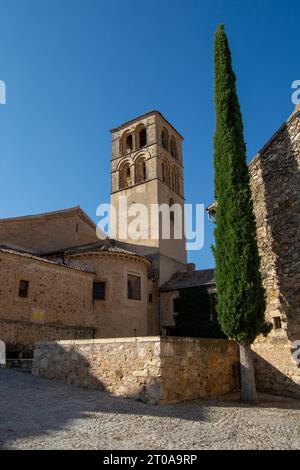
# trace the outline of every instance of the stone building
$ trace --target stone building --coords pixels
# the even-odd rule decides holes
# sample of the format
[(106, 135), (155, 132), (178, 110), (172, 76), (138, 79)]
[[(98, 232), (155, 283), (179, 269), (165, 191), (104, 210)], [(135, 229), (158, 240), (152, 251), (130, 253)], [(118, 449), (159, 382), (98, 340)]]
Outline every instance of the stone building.
[[(96, 226), (79, 207), (50, 213), (0, 220), (0, 336), (7, 344), (9, 348), (18, 350), (32, 348), (35, 341), (53, 339), (127, 337), (160, 334), (162, 325), (158, 286), (165, 282), (176, 272), (186, 270), (185, 238), (166, 240), (161, 235), (159, 214), (156, 220), (158, 227), (157, 238), (150, 238), (134, 243), (117, 232), (114, 239), (98, 240)], [(153, 111), (112, 130), (111, 191), (111, 202), (118, 214), (120, 196), (126, 196), (129, 205), (134, 202), (144, 204), (151, 211), (151, 204), (164, 204), (168, 207), (176, 203), (183, 209), (182, 137), (170, 123), (157, 111)], [(170, 215), (170, 226), (174, 223)]]
[[(208, 331), (216, 320), (216, 311), (215, 307), (216, 301), (216, 292), (214, 276), (214, 269), (199, 270), (195, 270), (195, 264), (189, 263), (185, 272), (178, 272), (173, 275), (169, 281), (162, 285), (160, 289), (161, 305), (161, 309), (163, 313), (162, 327), (163, 331), (166, 335), (180, 335), (180, 329), (178, 323), (178, 316), (186, 310), (188, 315), (193, 316), (191, 319), (191, 328), (188, 329), (189, 333), (188, 336), (208, 337)], [(203, 289), (207, 294), (209, 306), (205, 303), (201, 302), (202, 295), (201, 294)], [(183, 304), (186, 298), (189, 299), (187, 310)], [(200, 321), (200, 326), (196, 319)], [(199, 328), (197, 332), (197, 324)]]
[[(193, 265), (187, 264), (184, 234), (180, 239), (164, 239), (161, 230), (161, 218), (155, 214), (154, 222), (158, 227), (157, 236), (134, 241), (122, 233), (123, 225), (117, 227), (114, 237), (100, 240), (96, 233), (96, 226), (80, 208), (69, 209), (40, 215), (0, 220), (0, 338), (16, 349), (32, 348), (34, 343), (39, 340), (106, 338), (164, 335), (173, 335), (175, 330), (178, 301), (196, 290), (208, 293), (211, 307), (205, 312), (199, 308), (199, 315), (208, 314), (211, 321), (215, 321), (214, 304), (216, 295), (213, 270), (195, 270)], [(253, 347), (259, 389), (277, 393), (299, 395), (300, 370), (293, 357), (293, 342), (300, 340), (300, 113), (299, 106), (251, 162), (249, 166), (263, 279), (267, 297), (267, 318), (273, 322), (273, 330), (267, 338), (258, 338)], [(184, 211), (184, 191), (182, 137), (158, 111), (151, 111), (112, 130), (111, 189), (111, 203), (123, 222), (128, 222), (127, 213), (123, 215), (120, 200), (125, 196), (129, 209), (134, 203), (143, 204), (151, 214), (151, 204), (170, 206), (176, 203)], [(173, 230), (174, 220), (171, 210), (169, 223)], [(213, 213), (213, 204), (208, 211)]]
[(109, 239), (100, 241), (96, 235), (96, 226), (80, 208), (76, 208), (38, 215), (14, 218), (0, 221), (0, 336), (7, 344), (8, 352), (32, 349), (35, 342), (43, 340), (152, 335), (159, 333), (159, 315), (157, 281), (152, 269), (151, 260), (118, 246), (117, 242)]
[[(185, 280), (185, 287), (208, 286), (205, 280), (206, 270), (196, 271), (194, 264), (187, 264), (186, 246), (183, 225), (180, 239), (174, 237), (174, 220), (171, 213), (167, 214), (170, 226), (170, 238), (164, 240), (161, 228), (162, 222), (158, 213), (153, 221), (151, 208), (155, 205), (162, 207), (164, 205), (169, 209), (175, 204), (180, 205), (182, 217), (184, 220), (184, 191), (182, 137), (170, 123), (157, 111), (152, 111), (128, 122), (112, 130), (111, 191), (111, 204), (115, 209), (116, 219), (128, 223), (127, 213), (121, 214), (119, 207), (121, 197), (125, 197), (129, 208), (131, 204), (142, 204), (147, 210), (148, 238), (134, 241), (130, 238), (121, 237), (120, 231), (125, 227), (117, 227), (115, 235), (122, 247), (129, 249), (151, 260), (153, 268), (157, 274), (157, 279), (160, 292), (160, 332), (164, 335), (174, 334), (176, 329), (174, 305), (174, 299), (180, 297), (179, 292), (181, 288), (170, 291), (167, 282), (171, 280), (174, 288), (174, 278), (181, 276), (181, 281)], [(157, 238), (150, 237), (153, 224), (159, 227)]]
[[(120, 216), (119, 201), (121, 196), (126, 197), (129, 208), (132, 203), (142, 204), (147, 208), (148, 216), (148, 227), (153, 228), (154, 224), (159, 228), (157, 237), (148, 237), (135, 241), (123, 237), (122, 241), (140, 254), (151, 258), (154, 267), (157, 271), (160, 285), (167, 281), (176, 271), (186, 271), (186, 251), (184, 233), (181, 233), (181, 239), (174, 239), (171, 229), (171, 239), (164, 239), (161, 230), (161, 224), (159, 220), (159, 214), (155, 214), (156, 221), (151, 218), (151, 206), (165, 204), (169, 207), (177, 203), (184, 214), (184, 187), (183, 172), (182, 137), (170, 123), (156, 110), (128, 122), (112, 130), (111, 190), (111, 204), (115, 209), (118, 221)], [(118, 229), (115, 235), (118, 240), (122, 239)], [(122, 220), (127, 221), (127, 214), (121, 215)]]
[[(251, 182), (251, 187), (257, 226), (257, 236), (259, 251), (261, 259), (261, 269), (264, 286), (266, 290), (266, 318), (272, 322), (273, 328), (267, 338), (259, 337), (253, 345), (256, 367), (257, 383), (260, 390), (276, 393), (300, 396), (300, 369), (294, 357), (295, 341), (300, 341), (300, 108), (299, 105), (286, 121), (251, 161), (249, 167)], [(214, 205), (207, 209), (213, 215)]]
[(294, 356), (295, 342), (300, 340), (300, 108), (299, 106), (251, 162), (250, 169), (252, 192), (257, 225), (257, 234), (259, 249), (261, 257), (261, 269), (266, 290), (267, 305), (266, 316), (273, 324), (273, 330), (267, 338), (258, 338), (253, 347), (256, 359), (257, 380), (259, 388), (267, 391), (300, 396), (300, 363), (297, 364)]

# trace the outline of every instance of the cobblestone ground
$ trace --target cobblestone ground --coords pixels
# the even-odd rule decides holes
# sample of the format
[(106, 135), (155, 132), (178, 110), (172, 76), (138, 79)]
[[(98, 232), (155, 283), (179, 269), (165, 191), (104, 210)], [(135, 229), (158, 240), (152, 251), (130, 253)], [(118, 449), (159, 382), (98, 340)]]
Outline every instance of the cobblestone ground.
[(6, 449), (183, 449), (300, 449), (300, 401), (262, 395), (259, 406), (251, 407), (242, 406), (233, 396), (218, 400), (201, 400), (170, 406), (153, 406), (127, 399), (115, 398), (106, 393), (82, 389), (57, 381), (52, 381), (10, 370), (0, 370), (0, 448)]

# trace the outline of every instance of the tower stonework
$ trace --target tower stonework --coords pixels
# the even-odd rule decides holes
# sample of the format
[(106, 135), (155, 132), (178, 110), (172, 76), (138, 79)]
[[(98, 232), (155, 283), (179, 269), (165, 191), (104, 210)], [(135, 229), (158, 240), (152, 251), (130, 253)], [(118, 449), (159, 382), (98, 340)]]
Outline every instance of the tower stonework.
[[(141, 204), (147, 209), (148, 219), (148, 234), (140, 239), (133, 239), (126, 231), (122, 234), (118, 224), (115, 235), (116, 239), (124, 243), (124, 247), (130, 245), (138, 253), (152, 258), (154, 265), (158, 272), (160, 285), (168, 280), (175, 272), (186, 270), (186, 249), (183, 229), (180, 238), (174, 238), (174, 226), (176, 214), (170, 213), (168, 223), (170, 223), (171, 235), (170, 239), (164, 238), (162, 234), (162, 216), (153, 211), (153, 206), (165, 204), (168, 208), (175, 204), (180, 206), (182, 216), (184, 220), (184, 189), (182, 155), (182, 137), (170, 123), (157, 111), (153, 111), (134, 119), (112, 130), (111, 189), (111, 203), (115, 210), (116, 220), (119, 221), (120, 207), (120, 196), (125, 196), (129, 211), (132, 204)], [(130, 214), (127, 218), (125, 213), (121, 217), (123, 223), (129, 224), (136, 216)], [(157, 237), (151, 236), (151, 230), (156, 223), (159, 229)]]

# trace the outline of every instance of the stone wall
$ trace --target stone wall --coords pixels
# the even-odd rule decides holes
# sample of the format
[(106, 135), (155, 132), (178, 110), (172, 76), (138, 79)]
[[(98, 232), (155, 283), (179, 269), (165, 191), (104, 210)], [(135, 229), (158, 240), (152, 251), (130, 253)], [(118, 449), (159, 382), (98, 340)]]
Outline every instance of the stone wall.
[[(65, 259), (74, 266), (83, 267), (92, 270), (95, 274), (95, 281), (105, 282), (105, 300), (96, 300), (93, 305), (93, 309), (96, 327), (96, 337), (101, 338), (141, 336), (159, 334), (159, 311), (157, 294), (155, 285), (152, 291), (152, 304), (148, 300), (148, 294), (150, 287), (148, 284), (147, 271), (150, 267), (150, 263), (145, 259), (124, 254), (90, 252), (76, 255), (66, 255)], [(136, 300), (128, 299), (127, 285), (127, 279), (129, 274), (139, 276), (141, 280), (141, 300)], [(151, 310), (151, 305), (155, 306), (155, 311)]]
[[(66, 339), (103, 338), (107, 337), (152, 335), (159, 334), (159, 312), (157, 283), (147, 278), (147, 273), (150, 263), (142, 258), (124, 254), (97, 252), (86, 253), (76, 256), (66, 255), (64, 261), (68, 263), (69, 267), (38, 257), (31, 257), (15, 252), (0, 251), (0, 339), (6, 342), (10, 350), (33, 348), (34, 342)], [(127, 277), (129, 273), (141, 277), (141, 300), (128, 300), (127, 287)], [(105, 282), (105, 300), (93, 300), (93, 284), (96, 280)], [(21, 279), (29, 282), (28, 297), (20, 297), (19, 289)], [(149, 292), (153, 301), (149, 302)]]
[(258, 385), (261, 390), (285, 394), (300, 395), (300, 368), (293, 362), (291, 349), (293, 341), (300, 340), (300, 112), (299, 107), (252, 161), (250, 167), (251, 183), (257, 227), (258, 244), (261, 258), (261, 268), (267, 301), (266, 318), (273, 323), (273, 330), (267, 338), (260, 338), (255, 342), (253, 349), (256, 354), (257, 377)]
[(60, 339), (72, 339), (93, 338), (95, 335), (95, 331), (93, 328), (75, 327), (51, 324), (38, 324), (29, 321), (7, 320), (2, 320), (0, 317), (0, 338), (5, 341), (8, 354), (14, 351), (18, 352), (32, 350), (34, 344), (38, 341), (50, 341)]
[(27, 249), (35, 253), (46, 253), (55, 251), (73, 246), (97, 242), (96, 227), (80, 207), (75, 208), (35, 215), (5, 219), (0, 219), (0, 244)]
[(253, 351), (256, 375), (256, 384), (259, 391), (275, 394), (300, 398), (300, 369), (293, 360), (291, 342), (284, 337), (272, 335), (267, 341), (263, 338), (258, 338), (253, 346)]
[[(82, 338), (92, 337), (89, 331), (95, 327), (92, 299), (92, 295), (94, 274), (86, 273), (82, 271), (58, 265), (41, 260), (9, 253), (0, 252), (0, 339), (6, 342), (9, 349), (24, 348), (33, 348), (35, 341), (58, 339), (79, 338), (79, 332), (84, 332)], [(25, 280), (29, 282), (28, 297), (19, 297), (19, 291), (20, 280)]]
[(221, 395), (232, 391), (238, 387), (238, 373), (239, 353), (237, 343), (228, 340), (210, 339), (174, 338), (168, 338), (161, 342), (161, 367), (162, 371), (161, 394), (161, 403), (177, 402), (183, 400), (189, 400), (204, 397)]
[(235, 343), (225, 340), (178, 338), (142, 337), (138, 338), (120, 338), (105, 340), (62, 341), (37, 344), (34, 354), (33, 374), (44, 377), (65, 379), (72, 383), (82, 386), (105, 390), (114, 395), (139, 399), (157, 404), (173, 403), (185, 400), (203, 397), (220, 395), (233, 390), (237, 384), (237, 378), (235, 372), (239, 356), (238, 348)]

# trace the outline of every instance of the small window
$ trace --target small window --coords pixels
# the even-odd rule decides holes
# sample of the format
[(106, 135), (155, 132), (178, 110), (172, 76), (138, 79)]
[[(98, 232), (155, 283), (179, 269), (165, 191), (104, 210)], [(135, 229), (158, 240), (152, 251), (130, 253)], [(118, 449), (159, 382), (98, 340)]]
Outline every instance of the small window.
[(144, 128), (140, 131), (139, 136), (139, 140), (140, 148), (145, 147), (147, 144), (147, 136), (146, 129)]
[(165, 160), (163, 160), (162, 163), (162, 180), (165, 184), (169, 185), (170, 175), (169, 166), (167, 161)]
[(166, 182), (166, 166), (164, 162), (162, 162), (162, 178), (163, 182)]
[(29, 285), (29, 281), (25, 280), (20, 280), (19, 289), (19, 297), (26, 298), (28, 297)]
[(140, 158), (136, 163), (135, 165), (136, 183), (140, 183), (146, 180), (147, 175), (146, 172), (146, 162), (144, 158)]
[(281, 318), (279, 317), (273, 317), (274, 327), (275, 329), (279, 329), (282, 328)]
[(124, 189), (130, 186), (131, 184), (131, 171), (130, 166), (128, 162), (125, 162), (120, 168), (120, 182), (119, 180), (120, 189)]
[(179, 187), (178, 174), (175, 168), (174, 173), (174, 191), (177, 193), (179, 193)]
[(148, 296), (148, 302), (151, 303), (152, 303), (153, 299), (153, 297), (152, 293), (149, 293)]
[(178, 158), (177, 150), (177, 146), (174, 138), (173, 135), (170, 140), (170, 152), (172, 156), (176, 159)]
[(167, 129), (163, 129), (161, 133), (161, 141), (163, 148), (166, 148), (164, 149), (168, 150), (168, 134), (166, 130)]
[(175, 217), (173, 205), (175, 204), (173, 200), (174, 199), (170, 199), (169, 201), (170, 213), (170, 220), (173, 224), (174, 223)]
[(128, 299), (135, 300), (141, 300), (141, 278), (138, 276), (133, 275), (129, 274), (128, 277)]
[(133, 139), (131, 134), (129, 134), (126, 138), (126, 142), (125, 149), (127, 153), (131, 152), (133, 149)]
[(106, 283), (104, 282), (95, 282), (93, 285), (93, 299), (96, 300), (105, 300), (105, 291)]
[(171, 171), (171, 188), (174, 192), (175, 190), (175, 171), (173, 168)]

